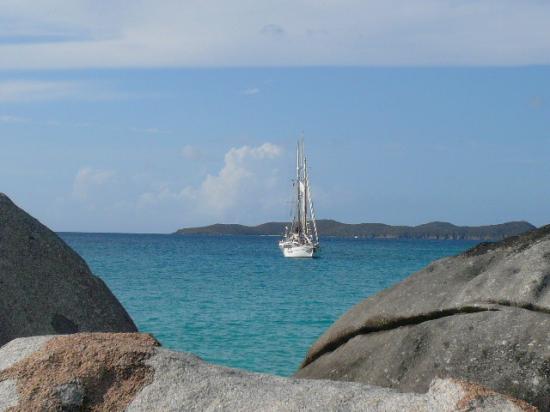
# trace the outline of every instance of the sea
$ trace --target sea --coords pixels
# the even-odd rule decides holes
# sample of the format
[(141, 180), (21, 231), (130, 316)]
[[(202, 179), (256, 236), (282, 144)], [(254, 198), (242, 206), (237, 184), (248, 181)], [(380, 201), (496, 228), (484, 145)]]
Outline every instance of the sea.
[(313, 259), (284, 259), (277, 246), (278, 236), (226, 236), (60, 233), (61, 237), (86, 260), (94, 273), (104, 280), (132, 317), (140, 331), (153, 334), (164, 347), (180, 351), (191, 352), (209, 362), (258, 372), (289, 376), (295, 372), (310, 346), (329, 326), (356, 303), (398, 282), (434, 260), (459, 253), (475, 245), (474, 241), (390, 240), (322, 238), (320, 257)]

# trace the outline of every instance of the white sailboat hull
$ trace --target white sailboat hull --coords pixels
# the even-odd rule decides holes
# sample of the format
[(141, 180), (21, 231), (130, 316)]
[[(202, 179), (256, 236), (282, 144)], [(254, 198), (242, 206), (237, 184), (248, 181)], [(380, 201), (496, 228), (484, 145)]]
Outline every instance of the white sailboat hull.
[(282, 242), (280, 244), (280, 248), (282, 251), (284, 256), (290, 258), (313, 258), (317, 251), (317, 247), (313, 245), (289, 245)]

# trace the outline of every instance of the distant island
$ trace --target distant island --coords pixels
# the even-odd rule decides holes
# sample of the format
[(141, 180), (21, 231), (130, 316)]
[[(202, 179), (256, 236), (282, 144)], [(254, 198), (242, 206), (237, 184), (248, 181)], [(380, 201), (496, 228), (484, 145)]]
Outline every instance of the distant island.
[[(458, 226), (445, 222), (432, 222), (416, 226), (395, 226), (378, 223), (347, 224), (332, 220), (318, 220), (317, 224), (320, 236), (349, 237), (380, 239), (411, 239), (470, 240), (493, 241), (520, 234), (535, 229), (534, 225), (524, 221), (510, 222), (495, 225), (477, 226)], [(202, 227), (184, 228), (177, 230), (174, 234), (187, 235), (281, 235), (289, 224), (288, 222), (270, 222), (255, 226), (248, 226), (236, 224), (216, 224)]]

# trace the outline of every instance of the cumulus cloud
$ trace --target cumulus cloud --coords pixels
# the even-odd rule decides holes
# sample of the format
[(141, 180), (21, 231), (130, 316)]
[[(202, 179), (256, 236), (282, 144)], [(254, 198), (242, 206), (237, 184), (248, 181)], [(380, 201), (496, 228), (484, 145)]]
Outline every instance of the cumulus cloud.
[(98, 189), (113, 181), (115, 176), (115, 172), (111, 170), (105, 170), (95, 169), (88, 167), (82, 167), (77, 173), (73, 182), (73, 195), (76, 199), (84, 201), (89, 199), (94, 192)]
[(253, 88), (248, 88), (241, 91), (241, 94), (249, 96), (255, 95), (260, 93), (260, 89), (255, 87)]
[[(283, 149), (271, 142), (254, 146), (248, 145), (230, 148), (219, 160), (219, 166), (209, 173), (194, 170), (196, 165), (185, 164), (184, 169), (194, 173), (179, 173), (175, 171), (171, 176), (159, 175), (150, 170), (137, 173), (127, 170), (113, 170), (86, 166), (79, 169), (74, 176), (70, 192), (58, 200), (80, 217), (85, 216), (90, 225), (86, 230), (120, 230), (120, 222), (143, 231), (170, 231), (183, 226), (210, 224), (214, 222), (235, 222), (250, 224), (286, 217), (286, 207), (290, 192), (289, 175), (291, 171), (287, 162), (294, 157), (283, 156)], [(198, 153), (193, 146), (182, 151), (194, 156)], [(91, 222), (102, 222), (100, 226), (94, 227)], [(213, 157), (207, 164), (212, 165)]]
[(181, 154), (184, 159), (191, 160), (199, 160), (203, 158), (203, 154), (201, 150), (194, 146), (190, 145), (185, 145), (181, 150)]
[[(282, 182), (276, 164), (270, 163), (281, 156), (283, 150), (278, 146), (268, 142), (256, 147), (246, 146), (230, 149), (225, 153), (223, 167), (215, 174), (207, 174), (199, 185), (188, 185), (178, 189), (163, 185), (155, 189), (142, 193), (137, 200), (137, 207), (141, 210), (147, 210), (161, 208), (179, 209), (186, 218), (195, 221), (210, 222), (214, 220), (219, 221), (247, 221), (252, 216), (258, 218), (261, 212), (282, 204), (281, 194), (287, 191), (279, 186)], [(195, 148), (185, 147), (184, 154), (196, 156)]]
[(263, 180), (259, 179), (260, 174), (256, 173), (260, 166), (265, 168), (265, 163), (261, 161), (278, 157), (282, 151), (280, 147), (270, 143), (265, 143), (258, 147), (245, 146), (231, 149), (225, 154), (223, 167), (217, 175), (208, 175), (198, 189), (188, 188), (185, 195), (195, 200), (201, 205), (216, 214), (221, 215), (227, 210), (234, 207), (240, 202), (247, 202), (241, 196), (246, 192), (250, 193), (252, 188), (258, 190), (258, 194), (262, 193), (261, 186)]
[(188, 2), (172, 0), (145, 0), (137, 2), (109, 2), (109, 14), (104, 13), (104, 4), (80, 0), (57, 0), (53, 3), (21, 0), (0, 2), (1, 25), (0, 30), (0, 69), (86, 68), (95, 67), (169, 67), (350, 65), (514, 65), (550, 63), (550, 3), (538, 0), (515, 1), (511, 0), (458, 1), (452, 0), (394, 0), (385, 2), (377, 0), (347, 0), (316, 2), (309, 0), (297, 0), (290, 3), (211, 0)]

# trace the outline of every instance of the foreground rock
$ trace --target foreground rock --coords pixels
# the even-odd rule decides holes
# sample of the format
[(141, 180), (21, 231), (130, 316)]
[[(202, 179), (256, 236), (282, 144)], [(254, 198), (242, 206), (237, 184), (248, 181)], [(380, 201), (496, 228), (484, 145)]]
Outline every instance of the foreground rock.
[(136, 331), (136, 327), (124, 309), (107, 287), (102, 280), (92, 275), (84, 260), (60, 239), (57, 235), (12, 203), (8, 197), (0, 193), (0, 346), (16, 337), (49, 334), (73, 333), (80, 331), (96, 331), (129, 332)]
[(363, 301), (340, 318), (310, 349), (296, 377), (354, 381), (398, 389), (403, 391), (426, 392), (435, 377), (464, 379), (525, 400), (548, 412), (550, 407), (550, 225), (537, 230), (493, 244), (482, 244), (458, 256), (437, 261), (393, 287)]
[(434, 380), (427, 394), (408, 394), (362, 384), (328, 381), (290, 379), (241, 371), (207, 364), (193, 355), (161, 349), (156, 341), (147, 334), (115, 334), (89, 333), (64, 336), (34, 337), (16, 339), (0, 349), (0, 412), (10, 408), (10, 411), (49, 410), (162, 411), (224, 410), (255, 411), (261, 410), (302, 411), (339, 410), (354, 411), (465, 411), (469, 410), (504, 411), (535, 411), (536, 409), (522, 402), (501, 395), (482, 387), (455, 380)]

